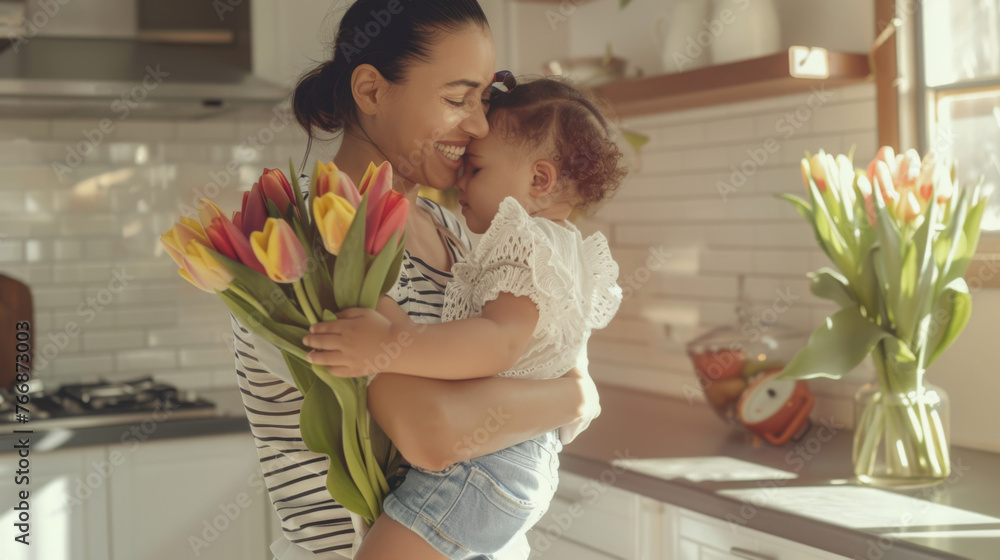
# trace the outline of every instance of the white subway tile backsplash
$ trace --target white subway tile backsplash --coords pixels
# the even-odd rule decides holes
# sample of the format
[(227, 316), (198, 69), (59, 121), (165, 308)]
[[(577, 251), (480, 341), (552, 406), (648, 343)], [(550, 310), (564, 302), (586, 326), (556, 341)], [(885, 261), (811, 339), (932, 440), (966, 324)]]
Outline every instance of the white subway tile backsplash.
[(116, 372), (143, 372), (164, 369), (174, 369), (177, 364), (177, 352), (174, 348), (167, 349), (146, 349), (118, 351), (116, 361)]
[(180, 350), (180, 365), (183, 367), (211, 367), (229, 365), (233, 363), (234, 355), (225, 344), (218, 344), (213, 347), (205, 348), (189, 347), (185, 347)]
[(79, 353), (59, 355), (51, 361), (50, 369), (51, 373), (67, 381), (79, 378), (93, 379), (97, 376), (106, 376), (113, 371), (113, 355), (106, 352), (87, 352), (86, 355)]
[(18, 140), (45, 141), (51, 139), (51, 122), (44, 119), (4, 119), (2, 128), (0, 126), (0, 141), (9, 140)]
[(25, 259), (25, 251), (24, 242), (17, 240), (0, 239), (0, 263), (21, 262)]
[(171, 141), (176, 138), (176, 124), (170, 121), (148, 120), (149, 121), (125, 119), (127, 120), (117, 120), (113, 140), (117, 142), (162, 142)]
[(873, 124), (877, 123), (876, 104), (874, 99), (827, 106), (816, 112), (811, 119), (812, 131), (817, 134), (823, 134), (833, 132), (871, 131)]
[(656, 151), (664, 149), (679, 148), (702, 144), (713, 140), (711, 136), (706, 137), (706, 127), (700, 123), (695, 123), (660, 127), (649, 133), (650, 141), (647, 145), (649, 150)]
[[(4, 213), (0, 242), (0, 271), (27, 281), (36, 295), (36, 328), (58, 334), (73, 320), (82, 330), (43, 374), (67, 382), (113, 376), (128, 378), (151, 372), (163, 381), (191, 388), (235, 385), (229, 313), (217, 299), (186, 285), (159, 246), (158, 236), (204, 196), (228, 211), (236, 208), (264, 166), (287, 171), (289, 156), (299, 165), (307, 138), (291, 121), (284, 123), (264, 117), (195, 122), (115, 121), (112, 133), (99, 132), (99, 119), (1, 122), (0, 129), (31, 140), (13, 140), (0, 133), (0, 213)], [(702, 326), (733, 323), (740, 274), (759, 315), (769, 308), (776, 284), (809, 292), (805, 273), (827, 263), (804, 220), (774, 194), (802, 191), (798, 162), (804, 150), (840, 152), (858, 144), (858, 166), (875, 151), (874, 86), (867, 84), (836, 91), (820, 110), (808, 109), (809, 93), (628, 119), (626, 125), (651, 137), (641, 156), (641, 168), (629, 177), (622, 191), (590, 221), (606, 233), (621, 267), (620, 281), (629, 293), (615, 322), (592, 340), (591, 369), (596, 379), (699, 400), (693, 374), (682, 343)], [(779, 316), (781, 322), (811, 329), (832, 309), (831, 304), (804, 297)], [(669, 331), (645, 316), (653, 305), (673, 306), (677, 322)], [(107, 293), (115, 269), (136, 277), (120, 294)], [(318, 158), (328, 159), (337, 143), (313, 147), (309, 166)], [(754, 159), (772, 138), (777, 147), (762, 164)], [(665, 255), (648, 275), (651, 254)], [(67, 166), (60, 175), (52, 167), (54, 162)]]
[(662, 275), (655, 281), (655, 289), (652, 293), (657, 295), (705, 298), (735, 298), (737, 294), (737, 279), (732, 276), (712, 276), (702, 275), (696, 276)]
[(176, 324), (179, 312), (176, 306), (163, 307), (159, 306), (144, 306), (140, 308), (118, 309), (114, 310), (114, 325), (121, 327), (130, 326), (134, 327), (171, 325)]
[(176, 127), (176, 140), (186, 142), (234, 142), (237, 138), (237, 122), (226, 119), (219, 120), (188, 122), (177, 122)]
[(70, 307), (74, 308), (84, 301), (82, 289), (76, 286), (56, 287), (37, 287), (31, 288), (33, 302), (33, 306), (37, 309), (49, 309)]
[[(623, 270), (619, 281), (629, 294), (612, 326), (595, 334), (591, 343), (591, 370), (597, 380), (698, 400), (693, 374), (682, 350), (684, 342), (712, 325), (735, 325), (740, 275), (753, 318), (773, 320), (808, 333), (836, 307), (810, 294), (807, 272), (830, 264), (817, 246), (812, 229), (790, 204), (775, 197), (783, 192), (805, 196), (798, 162), (806, 152), (846, 153), (854, 143), (859, 147), (855, 164), (861, 166), (875, 151), (874, 86), (865, 84), (841, 90), (831, 90), (627, 119), (627, 126), (650, 134), (649, 152), (644, 150), (641, 168), (632, 174), (616, 199), (603, 208), (597, 217), (613, 235), (612, 249)], [(662, 245), (670, 252), (691, 251), (690, 265), (655, 274), (647, 285), (635, 286), (629, 273), (641, 265), (649, 247)], [(671, 339), (658, 323), (644, 329), (654, 309), (660, 309), (658, 318), (671, 321)]]
[(127, 329), (89, 329), (82, 334), (83, 347), (86, 352), (102, 350), (137, 350), (145, 348), (146, 336), (141, 329), (131, 328)]
[(755, 118), (748, 116), (707, 122), (704, 126), (704, 137), (707, 142), (715, 144), (737, 142), (756, 138), (759, 136), (755, 130)]

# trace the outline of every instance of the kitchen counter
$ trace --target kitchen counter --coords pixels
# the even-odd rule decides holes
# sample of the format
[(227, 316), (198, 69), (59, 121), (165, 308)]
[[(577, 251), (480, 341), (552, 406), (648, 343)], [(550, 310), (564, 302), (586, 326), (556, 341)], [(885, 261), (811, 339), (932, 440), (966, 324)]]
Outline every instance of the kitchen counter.
[[(230, 389), (197, 390), (198, 395), (216, 404), (216, 415), (199, 418), (185, 419), (170, 418), (169, 410), (156, 415), (151, 415), (144, 421), (89, 427), (36, 429), (31, 442), (31, 451), (44, 452), (79, 447), (116, 444), (124, 442), (145, 441), (215, 435), (244, 432), (249, 435), (249, 426), (238, 389), (234, 387)], [(17, 434), (0, 434), (0, 455), (15, 452), (14, 446), (18, 439)], [(33, 429), (32, 421), (17, 427), (20, 429)]]
[[(611, 386), (601, 386), (603, 414), (560, 455), (563, 470), (596, 479), (644, 496), (824, 550), (851, 558), (870, 558), (872, 546), (879, 559), (1000, 558), (1000, 520), (993, 524), (912, 526), (903, 528), (904, 522), (877, 527), (852, 526), (839, 511), (821, 519), (768, 506), (769, 495), (753, 500), (723, 493), (751, 490), (765, 492), (769, 486), (781, 489), (857, 489), (851, 466), (852, 432), (841, 427), (836, 419), (814, 417), (814, 427), (800, 440), (781, 447), (752, 443), (743, 435), (729, 429), (707, 406)], [(199, 419), (165, 421), (154, 423), (54, 430), (33, 434), (32, 451), (42, 451), (118, 443), (124, 435), (150, 440), (250, 432), (238, 390), (234, 388), (198, 392), (201, 396), (216, 403), (218, 415)], [(893, 491), (891, 496), (907, 496), (980, 514), (1000, 519), (1000, 455), (968, 449), (952, 447), (953, 474), (950, 480), (926, 490)], [(720, 457), (739, 460), (786, 472), (796, 477), (769, 481), (719, 482), (699, 477), (663, 479), (620, 467), (632, 459)], [(16, 436), (0, 436), (0, 454), (13, 452)]]
[[(897, 522), (878, 527), (865, 527), (858, 512), (834, 511), (823, 520), (767, 506), (781, 500), (775, 490), (803, 495), (845, 492), (879, 493), (854, 479), (851, 459), (853, 432), (840, 426), (837, 419), (813, 417), (813, 427), (801, 440), (779, 447), (751, 443), (745, 436), (730, 429), (707, 406), (616, 387), (601, 386), (602, 415), (560, 454), (563, 469), (660, 501), (851, 558), (906, 559), (967, 558), (989, 560), (1000, 558), (1000, 519), (991, 523), (908, 525), (906, 514), (896, 516)], [(939, 504), (994, 518), (1000, 518), (1000, 455), (952, 446), (952, 478), (932, 488), (892, 491), (880, 505), (904, 496), (921, 499), (913, 509), (919, 514)], [(681, 478), (666, 480), (618, 467), (622, 459), (714, 457), (732, 458), (798, 475), (793, 479), (736, 482), (692, 481)], [(719, 493), (731, 491), (743, 499)], [(815, 503), (815, 510), (821, 510), (825, 503)], [(746, 499), (748, 490), (758, 499)]]

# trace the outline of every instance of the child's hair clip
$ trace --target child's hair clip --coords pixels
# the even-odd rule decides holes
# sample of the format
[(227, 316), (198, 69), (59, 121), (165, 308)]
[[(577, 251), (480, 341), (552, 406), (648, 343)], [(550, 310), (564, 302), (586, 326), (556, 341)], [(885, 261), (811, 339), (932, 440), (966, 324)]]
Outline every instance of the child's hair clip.
[(509, 93), (513, 91), (517, 84), (516, 80), (512, 72), (507, 70), (495, 72), (493, 79), (492, 88), (503, 93)]

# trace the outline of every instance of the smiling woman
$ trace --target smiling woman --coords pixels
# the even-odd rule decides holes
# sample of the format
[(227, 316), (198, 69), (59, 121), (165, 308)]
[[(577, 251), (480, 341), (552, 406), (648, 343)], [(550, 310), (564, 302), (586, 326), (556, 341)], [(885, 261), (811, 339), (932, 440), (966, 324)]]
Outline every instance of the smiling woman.
[[(413, 209), (406, 220), (406, 248), (400, 279), (389, 293), (415, 322), (440, 322), (445, 285), (452, 279), (451, 267), (470, 250), (470, 243), (457, 218), (433, 202), (417, 196), (420, 184), (443, 191), (456, 183), (468, 143), (489, 133), (485, 114), (494, 74), (494, 45), (486, 19), (476, 0), (423, 0), (414, 3), (395, 0), (358, 0), (344, 14), (332, 49), (333, 57), (300, 78), (293, 99), (296, 120), (315, 139), (321, 133), (344, 136), (334, 163), (351, 177), (360, 179), (369, 163), (391, 162), (395, 172), (394, 189), (404, 194)], [(551, 380), (495, 378), (447, 381), (384, 373), (370, 380), (367, 405), (378, 425), (389, 435), (407, 462), (389, 485), (399, 485), (411, 465), (438, 470), (453, 463), (486, 455), (559, 429), (563, 444), (570, 442), (600, 411), (595, 387), (583, 367)], [(270, 547), (279, 559), (352, 557), (356, 530), (346, 510), (332, 499), (324, 486), (329, 458), (306, 449), (297, 421), (302, 399), (278, 350), (233, 319), (238, 379), (270, 497), (281, 520), (283, 536)], [(439, 559), (444, 557), (413, 532), (396, 542), (409, 560)], [(494, 411), (506, 418), (487, 440), (474, 446), (461, 445), (489, 419)]]

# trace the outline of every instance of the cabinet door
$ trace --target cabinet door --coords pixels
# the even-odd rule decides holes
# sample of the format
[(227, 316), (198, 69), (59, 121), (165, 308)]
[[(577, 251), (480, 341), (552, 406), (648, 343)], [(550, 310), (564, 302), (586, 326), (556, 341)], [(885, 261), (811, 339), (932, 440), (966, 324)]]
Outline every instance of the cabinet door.
[(662, 518), (663, 550), (662, 559), (667, 560), (843, 560), (847, 558), (838, 555), (731, 523), (724, 520), (665, 504)]
[(109, 448), (109, 456), (119, 453), (127, 459), (110, 481), (111, 539), (114, 558), (133, 560), (230, 559), (269, 560), (267, 518), (271, 505), (264, 487), (254, 444), (249, 434), (139, 443)]
[[(5, 560), (104, 560), (108, 558), (107, 528), (107, 480), (114, 474), (105, 463), (103, 448), (94, 447), (66, 451), (48, 452), (31, 451), (28, 458), (28, 485), (16, 485), (15, 479), (19, 458), (16, 454), (0, 454), (0, 471), (5, 474), (0, 480), (0, 504), (0, 549)], [(29, 530), (27, 547), (13, 540), (20, 532), (14, 527), (21, 512), (16, 507), (23, 507), (18, 495), (21, 490), (28, 490), (27, 504)], [(32, 439), (32, 445), (36, 445), (41, 439)]]
[(598, 558), (613, 558), (625, 560), (651, 560), (660, 557), (660, 513), (663, 507), (660, 503), (613, 486), (613, 472), (609, 471), (603, 482), (560, 470), (560, 483), (555, 497), (546, 514), (529, 533), (528, 537), (534, 552), (553, 559)]

